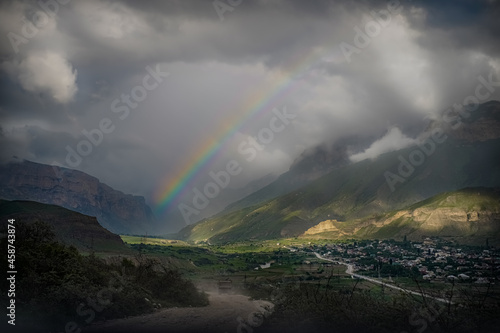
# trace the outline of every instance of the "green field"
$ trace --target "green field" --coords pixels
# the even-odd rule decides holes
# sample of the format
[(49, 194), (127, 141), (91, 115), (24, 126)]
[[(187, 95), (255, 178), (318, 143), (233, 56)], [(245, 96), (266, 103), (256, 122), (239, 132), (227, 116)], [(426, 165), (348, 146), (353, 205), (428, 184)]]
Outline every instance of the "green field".
[(139, 244), (143, 243), (149, 245), (158, 245), (183, 246), (187, 246), (189, 245), (185, 242), (178, 240), (171, 240), (160, 238), (146, 237), (136, 236), (120, 235), (120, 236), (123, 241), (124, 242), (128, 244)]
[[(287, 239), (241, 242), (222, 245), (192, 244), (182, 241), (157, 238), (133, 236), (121, 236), (133, 254), (150, 256), (159, 260), (182, 272), (193, 280), (201, 284), (214, 286), (216, 281), (221, 278), (229, 278), (233, 281), (233, 285), (238, 292), (257, 298), (270, 299), (273, 290), (283, 283), (314, 285), (323, 286), (329, 283), (329, 287), (338, 290), (348, 289), (354, 286), (359, 290), (364, 290), (383, 297), (400, 297), (402, 292), (389, 288), (384, 288), (376, 284), (362, 280), (357, 281), (345, 273), (345, 265), (332, 265), (316, 258), (312, 253), (311, 247), (331, 244), (332, 240), (291, 238)], [(453, 286), (449, 283), (430, 283), (421, 279), (417, 280), (407, 277), (393, 278), (391, 284), (407, 289), (434, 295), (438, 297), (445, 297), (448, 293), (453, 292), (456, 299), (460, 290), (474, 287), (476, 294), (481, 294), (481, 287), (461, 285)], [(495, 286), (489, 289), (490, 295), (498, 296), (500, 288)], [(269, 268), (261, 269), (260, 265), (271, 263)], [(335, 241), (351, 243), (355, 240)], [(289, 250), (295, 248), (295, 253)]]

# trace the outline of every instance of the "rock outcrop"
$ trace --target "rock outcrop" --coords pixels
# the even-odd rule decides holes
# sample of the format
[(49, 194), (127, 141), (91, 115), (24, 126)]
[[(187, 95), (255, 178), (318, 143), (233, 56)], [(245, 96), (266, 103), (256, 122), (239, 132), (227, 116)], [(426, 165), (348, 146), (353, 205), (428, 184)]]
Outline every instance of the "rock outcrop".
[(80, 171), (26, 161), (19, 163), (11, 163), (0, 166), (0, 198), (8, 200), (27, 200), (56, 205), (87, 215), (96, 217), (101, 225), (114, 233), (149, 234), (155, 228), (156, 222), (150, 207), (146, 205), (144, 197), (125, 194), (102, 183), (96, 178)]
[(391, 212), (374, 217), (344, 222), (329, 220), (323, 221), (305, 231), (302, 237), (329, 238), (372, 238), (385, 239), (390, 238), (401, 240), (406, 236), (408, 240), (420, 241), (426, 237), (436, 236), (451, 239), (461, 243), (484, 244), (488, 237), (495, 244), (500, 244), (500, 189), (484, 188), (469, 188), (453, 192), (441, 194), (402, 210)]
[(345, 233), (338, 228), (333, 224), (337, 222), (336, 220), (325, 220), (310, 228), (304, 232), (304, 236), (317, 234), (325, 232), (334, 233), (338, 233), (340, 237), (341, 235), (345, 235)]

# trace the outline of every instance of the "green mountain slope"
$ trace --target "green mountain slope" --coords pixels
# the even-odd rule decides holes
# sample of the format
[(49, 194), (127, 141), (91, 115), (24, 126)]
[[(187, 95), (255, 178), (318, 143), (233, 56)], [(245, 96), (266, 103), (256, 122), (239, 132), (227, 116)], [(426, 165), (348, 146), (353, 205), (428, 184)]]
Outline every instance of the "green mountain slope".
[(487, 239), (490, 245), (500, 245), (500, 189), (482, 188), (468, 188), (462, 190), (444, 193), (437, 195), (401, 210), (391, 212), (374, 217), (343, 222), (333, 221), (325, 221), (305, 232), (303, 236), (310, 238), (348, 238), (387, 239), (391, 238), (401, 240), (405, 237), (409, 240), (419, 241), (426, 237), (437, 236), (454, 240), (460, 243), (475, 244), (485, 244)]
[[(236, 210), (256, 205), (291, 192), (309, 184), (314, 180), (334, 170), (350, 164), (347, 154), (348, 147), (355, 147), (366, 142), (366, 138), (356, 137), (345, 137), (334, 143), (332, 147), (328, 148), (322, 145), (304, 152), (291, 167), (289, 171), (283, 174), (273, 182), (259, 190), (231, 204), (216, 216), (221, 216)], [(493, 138), (500, 138), (500, 101), (491, 101), (480, 105), (478, 109), (466, 117), (456, 113), (455, 116), (460, 116), (460, 120), (464, 126), (456, 128), (456, 122), (447, 123), (442, 119), (452, 118), (453, 112), (440, 120), (431, 122), (428, 129), (429, 133), (436, 128), (440, 128), (446, 132), (447, 138), (451, 138), (464, 145), (474, 142), (487, 141)]]
[[(194, 241), (208, 240), (214, 242), (256, 239), (267, 239), (298, 236), (319, 222), (328, 220), (349, 221), (368, 217), (403, 208), (441, 193), (453, 191), (469, 187), (500, 187), (500, 134), (498, 130), (500, 122), (500, 102), (491, 102), (482, 105), (473, 117), (464, 120), (463, 126), (457, 129), (444, 128), (446, 135), (440, 142), (435, 142), (432, 150), (424, 153), (423, 149), (415, 146), (381, 155), (377, 158), (339, 167), (328, 174), (299, 189), (273, 199), (248, 207), (216, 216), (185, 228), (179, 232), (179, 238)], [(424, 159), (410, 168), (414, 168), (404, 175), (399, 173), (397, 169), (406, 170), (401, 165), (410, 160), (419, 150)], [(391, 187), (386, 177), (387, 172), (400, 177)]]
[(295, 161), (288, 171), (279, 176), (275, 181), (243, 198), (229, 205), (221, 212), (217, 214), (218, 216), (226, 214), (233, 211), (255, 205), (288, 193), (309, 184), (316, 179), (342, 166), (349, 164), (349, 160), (347, 154), (347, 144), (352, 144), (354, 140), (343, 139), (328, 148), (321, 145), (313, 149), (307, 150)]

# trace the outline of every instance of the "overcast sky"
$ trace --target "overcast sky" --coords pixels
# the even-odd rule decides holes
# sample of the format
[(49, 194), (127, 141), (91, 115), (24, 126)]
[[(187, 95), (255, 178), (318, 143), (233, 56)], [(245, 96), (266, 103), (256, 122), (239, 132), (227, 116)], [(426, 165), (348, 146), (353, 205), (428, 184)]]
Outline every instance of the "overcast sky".
[[(0, 101), (2, 161), (18, 158), (82, 170), (123, 192), (144, 196), (161, 219), (170, 215), (158, 209), (158, 196), (167, 181), (177, 177), (213, 144), (217, 153), (192, 179), (176, 200), (191, 205), (194, 187), (202, 189), (209, 179), (209, 172), (225, 169), (229, 161), (236, 160), (242, 169), (231, 180), (229, 187), (236, 188), (270, 173), (281, 174), (307, 148), (347, 135), (357, 135), (378, 141), (370, 147), (352, 152), (354, 161), (413, 143), (417, 132), (411, 131), (454, 103), (462, 103), (465, 97), (474, 93), (480, 75), (497, 83), (500, 74), (500, 2), (495, 0), (383, 1), (222, 0), (217, 1), (112, 1), (43, 0), (38, 1), (2, 1), (0, 7)], [(78, 147), (86, 156), (68, 157), (68, 147), (78, 153)], [(266, 141), (263, 145), (253, 147), (248, 137)], [(84, 144), (86, 130), (96, 144)], [(500, 99), (498, 88), (487, 99)], [(250, 152), (252, 147), (260, 149), (254, 157)]]

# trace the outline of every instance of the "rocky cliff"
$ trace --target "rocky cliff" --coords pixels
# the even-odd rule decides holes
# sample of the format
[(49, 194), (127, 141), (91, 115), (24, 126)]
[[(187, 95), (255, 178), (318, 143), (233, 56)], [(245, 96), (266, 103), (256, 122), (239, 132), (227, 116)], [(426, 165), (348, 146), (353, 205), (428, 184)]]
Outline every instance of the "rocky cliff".
[(56, 205), (90, 216), (95, 216), (102, 226), (115, 233), (122, 233), (143, 234), (150, 233), (155, 228), (156, 222), (151, 210), (146, 204), (143, 197), (130, 195), (116, 190), (102, 183), (96, 178), (79, 171), (31, 162), (25, 161), (20, 163), (11, 163), (0, 166), (0, 198), (8, 200), (27, 200)]

